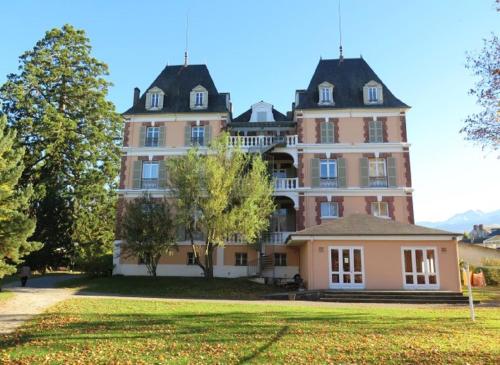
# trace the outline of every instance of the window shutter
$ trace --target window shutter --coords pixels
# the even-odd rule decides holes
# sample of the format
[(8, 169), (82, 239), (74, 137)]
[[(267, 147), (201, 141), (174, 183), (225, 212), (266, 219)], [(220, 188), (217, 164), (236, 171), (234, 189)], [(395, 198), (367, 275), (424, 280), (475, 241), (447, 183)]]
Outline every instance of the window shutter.
[(166, 188), (167, 178), (166, 163), (165, 161), (161, 161), (159, 162), (158, 181), (158, 187), (163, 189)]
[(185, 128), (185, 146), (189, 146), (192, 145), (191, 140), (191, 126), (187, 125)]
[(388, 185), (390, 187), (396, 187), (397, 185), (396, 166), (396, 159), (393, 157), (388, 157), (387, 160), (387, 165)]
[(320, 143), (327, 143), (327, 123), (324, 122), (320, 122)]
[(159, 144), (158, 142), (159, 147), (164, 147), (166, 144), (166, 127), (164, 126), (160, 126), (159, 129)]
[(146, 133), (146, 128), (145, 126), (141, 126), (140, 128), (139, 139), (139, 147), (143, 147), (145, 145)]
[(146, 96), (146, 109), (150, 109), (151, 107), (151, 93), (147, 93)]
[(345, 158), (338, 158), (337, 161), (337, 170), (338, 186), (339, 188), (343, 188), (347, 187), (346, 178), (346, 162)]
[(142, 165), (142, 161), (138, 160), (139, 161), (134, 161), (133, 166), (133, 189), (140, 189), (141, 187), (141, 181)]
[(328, 123), (329, 125), (329, 131), (328, 135), (329, 139), (329, 143), (334, 143), (335, 141), (334, 137), (335, 135), (335, 125), (332, 123)]
[(383, 142), (383, 125), (382, 121), (375, 121), (375, 128), (376, 132), (375, 134), (376, 142), (380, 142), (379, 143)]
[(364, 102), (365, 104), (369, 104), (369, 101), (368, 88), (369, 87), (365, 86), (363, 88), (363, 94)]
[(204, 144), (205, 146), (209, 144), (211, 141), (211, 135), (212, 127), (209, 125), (208, 125), (204, 127)]
[(311, 159), (311, 186), (314, 187), (319, 187), (320, 183), (320, 161), (318, 158), (315, 158)]
[(374, 121), (369, 121), (368, 124), (369, 128), (368, 129), (368, 142), (373, 143), (375, 140), (375, 130)]
[(360, 187), (368, 187), (369, 185), (369, 163), (368, 158), (361, 158), (360, 161)]

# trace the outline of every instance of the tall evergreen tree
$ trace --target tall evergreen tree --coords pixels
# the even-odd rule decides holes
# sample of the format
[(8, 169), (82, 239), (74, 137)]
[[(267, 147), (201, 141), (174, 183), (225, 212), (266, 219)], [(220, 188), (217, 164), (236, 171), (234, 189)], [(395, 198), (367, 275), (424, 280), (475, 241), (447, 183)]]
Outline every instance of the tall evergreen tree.
[(112, 245), (116, 179), (118, 173), (119, 145), (122, 121), (113, 104), (106, 99), (110, 84), (104, 77), (109, 74), (107, 65), (91, 56), (91, 46), (83, 30), (78, 30), (70, 25), (65, 25), (60, 29), (51, 29), (35, 46), (20, 57), (19, 73), (8, 75), (7, 81), (0, 89), (0, 97), (9, 125), (17, 131), (19, 144), (27, 150), (24, 159), (25, 169), (21, 177), (21, 185), (26, 186), (31, 184), (35, 190), (31, 205), (38, 223), (33, 239), (45, 243), (43, 249), (29, 258), (33, 266), (58, 265), (66, 263), (83, 251), (91, 252), (90, 247), (99, 247), (98, 251), (110, 250)]
[(28, 217), (28, 202), (33, 190), (29, 187), (23, 189), (18, 187), (18, 181), (23, 171), (24, 167), (22, 161), (24, 152), (22, 148), (14, 148), (16, 133), (12, 130), (6, 130), (6, 117), (0, 117), (0, 280), (5, 275), (14, 272), (16, 268), (16, 264), (20, 262), (23, 256), (34, 250), (40, 248), (40, 245), (34, 242), (28, 242), (27, 240), (34, 230), (35, 224), (34, 220)]

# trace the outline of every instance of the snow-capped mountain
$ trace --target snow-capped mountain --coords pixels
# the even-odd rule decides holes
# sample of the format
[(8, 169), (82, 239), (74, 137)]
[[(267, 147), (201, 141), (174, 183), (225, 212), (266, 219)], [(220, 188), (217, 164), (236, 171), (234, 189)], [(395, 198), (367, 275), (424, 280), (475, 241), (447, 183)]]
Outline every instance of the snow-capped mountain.
[(433, 222), (425, 221), (417, 222), (418, 225), (446, 230), (459, 233), (472, 231), (473, 224), (482, 224), (486, 226), (496, 226), (500, 227), (500, 209), (498, 210), (486, 213), (479, 210), (470, 210), (463, 213), (459, 213), (444, 221)]

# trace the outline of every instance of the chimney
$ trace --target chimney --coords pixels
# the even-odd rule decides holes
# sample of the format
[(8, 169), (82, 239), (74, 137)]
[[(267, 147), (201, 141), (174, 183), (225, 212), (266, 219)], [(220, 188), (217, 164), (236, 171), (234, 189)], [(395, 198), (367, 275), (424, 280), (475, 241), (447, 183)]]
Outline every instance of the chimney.
[(133, 106), (136, 106), (138, 104), (140, 97), (140, 89), (137, 87), (135, 87), (134, 90), (133, 102)]

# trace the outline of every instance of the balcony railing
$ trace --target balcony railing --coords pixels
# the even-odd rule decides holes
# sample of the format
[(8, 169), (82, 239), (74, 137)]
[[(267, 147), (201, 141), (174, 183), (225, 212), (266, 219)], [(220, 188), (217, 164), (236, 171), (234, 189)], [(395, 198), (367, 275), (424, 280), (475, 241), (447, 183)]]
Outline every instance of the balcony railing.
[(274, 178), (275, 191), (276, 190), (280, 190), (278, 191), (287, 190), (294, 190), (298, 188), (298, 178), (296, 177), (294, 178)]
[(331, 177), (333, 178), (320, 178), (320, 187), (327, 188), (337, 188), (338, 186), (338, 182), (336, 177)]
[(268, 244), (283, 244), (287, 238), (292, 232), (268, 232), (263, 234), (262, 239), (263, 243)]
[(191, 144), (195, 146), (204, 146), (204, 137), (192, 137), (191, 140)]
[(239, 143), (243, 147), (249, 147), (270, 146), (281, 143), (283, 143), (287, 146), (292, 146), (298, 143), (298, 135), (289, 135), (287, 136), (230, 136), (229, 145), (234, 146)]
[(144, 189), (158, 189), (159, 185), (159, 181), (158, 178), (143, 178), (141, 182), (141, 188)]
[(147, 147), (158, 147), (159, 145), (159, 139), (157, 138), (146, 138), (144, 146)]
[(388, 183), (386, 175), (381, 177), (369, 177), (369, 187), (376, 187), (374, 188), (383, 187), (388, 187)]

